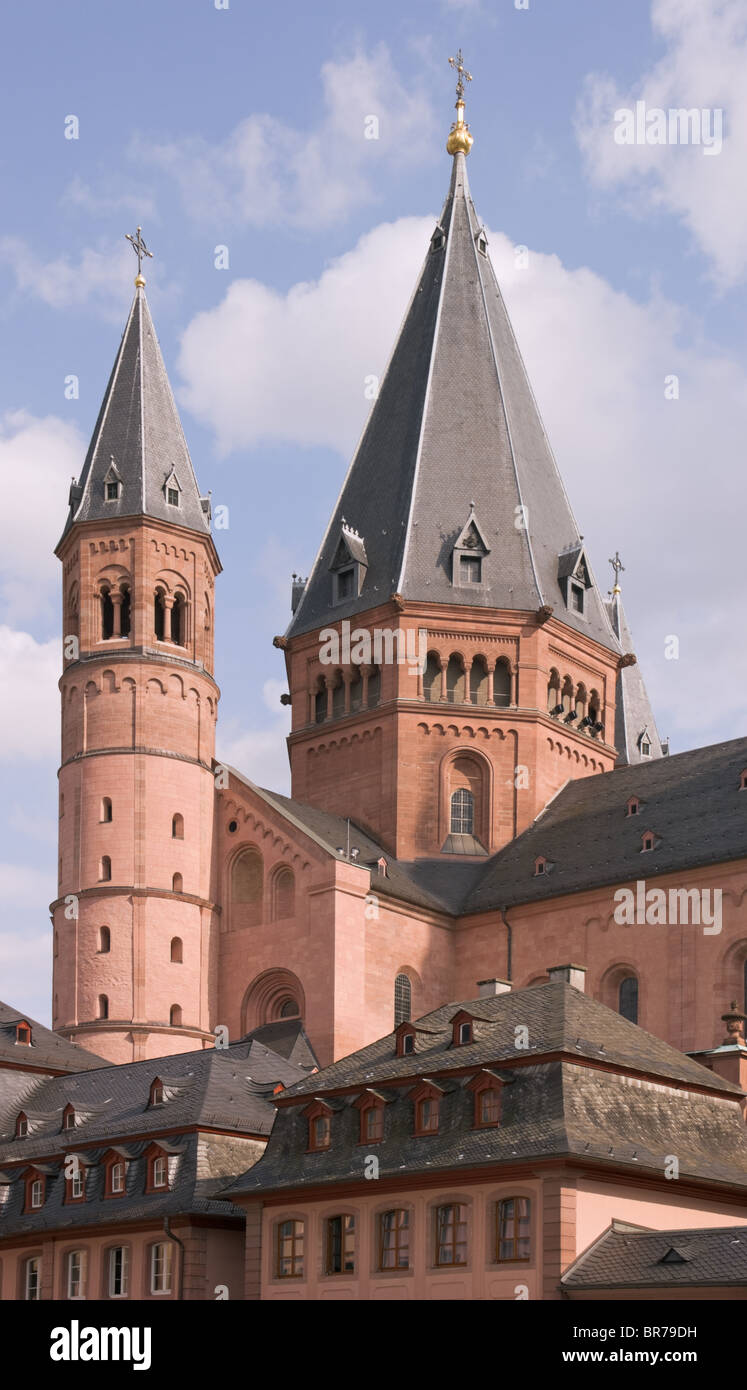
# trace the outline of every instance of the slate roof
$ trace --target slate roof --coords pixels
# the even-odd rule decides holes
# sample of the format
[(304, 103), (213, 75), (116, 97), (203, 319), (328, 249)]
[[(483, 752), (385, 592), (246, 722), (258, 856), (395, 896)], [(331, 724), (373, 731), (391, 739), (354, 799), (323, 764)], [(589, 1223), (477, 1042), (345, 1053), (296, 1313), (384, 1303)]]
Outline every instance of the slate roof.
[[(510, 994), (445, 1006), (418, 1020), (416, 1054), (396, 1059), (394, 1034), (327, 1068), (286, 1093), (265, 1153), (256, 1165), (226, 1189), (232, 1195), (364, 1180), (356, 1099), (372, 1087), (384, 1097), (384, 1138), (376, 1147), (380, 1178), (390, 1179), (442, 1169), (456, 1171), (544, 1158), (565, 1158), (663, 1176), (668, 1154), (678, 1154), (681, 1177), (747, 1188), (747, 1135), (736, 1098), (740, 1090), (570, 986), (554, 983)], [(473, 1129), (474, 1102), (467, 1082), (487, 1067), (503, 1084), (501, 1123), (495, 1128)], [(435, 1080), (442, 1092), (438, 1135), (414, 1136), (412, 1089), (421, 1077)], [(332, 1145), (322, 1153), (307, 1152), (306, 1106), (313, 1097), (333, 1100)], [(475, 1043), (452, 1047), (450, 1021), (460, 1008), (475, 1016)], [(514, 1028), (523, 1024), (529, 1028), (530, 1050), (516, 1051)], [(588, 1065), (591, 1058), (625, 1069), (617, 1073)], [(569, 1060), (548, 1057), (560, 1051), (570, 1054)]]
[[(144, 291), (137, 289), (78, 483), (71, 487), (69, 514), (63, 535), (75, 522), (145, 515), (203, 533), (209, 532), (209, 505), (201, 497)], [(119, 499), (106, 502), (104, 481), (113, 464), (121, 484)], [(163, 484), (175, 472), (181, 494), (179, 507), (168, 505)]]
[[(463, 912), (475, 912), (579, 892), (608, 884), (615, 885), (747, 856), (747, 793), (739, 790), (741, 773), (747, 766), (747, 737), (671, 756), (616, 769), (612, 773), (569, 781), (528, 830), (492, 857), (461, 906)], [(658, 839), (653, 852), (641, 853), (641, 836), (650, 829)], [(549, 874), (534, 876), (535, 859), (544, 855), (554, 866)], [(639, 815), (626, 816), (627, 802), (636, 795), (642, 803)]]
[[(483, 228), (470, 197), (464, 154), (457, 154), (439, 225), (445, 234), (444, 249), (429, 249), (394, 350), (310, 577), (288, 629), (288, 637), (369, 609), (397, 593), (410, 600), (526, 611), (550, 604), (565, 622), (616, 652), (620, 649), (595, 580), (587, 591), (583, 617), (567, 608), (558, 578), (560, 555), (582, 542), (552, 454), (489, 257), (479, 252), (475, 241)], [(368, 564), (361, 594), (332, 607), (332, 577), (329, 571), (342, 534), (343, 519), (362, 537)], [(463, 588), (451, 583), (451, 552), (470, 515), (471, 502), (489, 553), (483, 559), (483, 586)], [(526, 528), (516, 527), (517, 507), (525, 507)]]
[[(9, 1004), (0, 1001), (0, 1070), (6, 1067), (32, 1067), (53, 1072), (74, 1072), (109, 1066), (109, 1062), (67, 1040)], [(30, 1024), (32, 1032), (31, 1046), (16, 1043), (16, 1025), (23, 1021)]]
[[(616, 683), (615, 730), (615, 746), (618, 750), (617, 766), (649, 761), (642, 757), (640, 745), (641, 736), (646, 730), (652, 758), (657, 758), (663, 755), (662, 745), (640, 667), (637, 663), (623, 668), (618, 672)], [(614, 594), (606, 605), (614, 630), (626, 654), (634, 652), (633, 641), (620, 593)]]
[(732, 1286), (747, 1285), (747, 1226), (733, 1226), (710, 1228), (681, 1228), (659, 1231), (637, 1229), (622, 1222), (614, 1222), (572, 1265), (561, 1278), (561, 1286), (569, 1290), (644, 1288), (676, 1290), (681, 1287)]
[[(254, 1032), (223, 1050), (213, 1049), (99, 1068), (52, 1079), (29, 1076), (24, 1095), (0, 1096), (0, 1237), (32, 1230), (157, 1218), (187, 1212), (234, 1216), (230, 1204), (218, 1196), (229, 1176), (246, 1166), (248, 1139), (265, 1140), (275, 1119), (274, 1091), (277, 1085), (289, 1086), (307, 1073), (314, 1056), (299, 1020), (285, 1025), (278, 1037), (288, 1056), (273, 1052)], [(156, 1138), (170, 1156), (170, 1190), (146, 1195), (146, 1150)], [(103, 1156), (114, 1146), (128, 1160), (126, 1193), (113, 1204), (104, 1198)], [(63, 1159), (74, 1153), (87, 1168), (86, 1201), (79, 1204), (65, 1203)], [(44, 1206), (37, 1212), (24, 1213), (23, 1176), (29, 1166), (40, 1164), (48, 1175)], [(149, 1106), (150, 1086), (157, 1077), (163, 1082), (165, 1103)], [(28, 1117), (29, 1135), (15, 1138), (15, 1121), (20, 1110)], [(64, 1109), (72, 1102), (77, 1120), (74, 1129), (62, 1129)], [(203, 1132), (199, 1146), (197, 1133), (179, 1133), (186, 1128)], [(304, 1061), (290, 1060), (297, 1053)]]

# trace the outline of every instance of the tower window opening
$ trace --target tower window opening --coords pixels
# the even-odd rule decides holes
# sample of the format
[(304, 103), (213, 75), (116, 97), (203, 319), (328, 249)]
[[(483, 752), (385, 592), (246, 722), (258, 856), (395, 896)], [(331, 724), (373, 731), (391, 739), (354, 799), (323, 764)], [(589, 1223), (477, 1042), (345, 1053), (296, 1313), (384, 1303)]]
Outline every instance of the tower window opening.
[(110, 591), (106, 589), (101, 592), (101, 630), (102, 640), (110, 640), (113, 634), (113, 627), (114, 611)]
[(183, 876), (179, 873), (175, 873), (172, 878), (172, 892), (183, 892)]
[(379, 704), (381, 692), (381, 675), (379, 667), (373, 667), (370, 672), (368, 682), (368, 707), (373, 708)]
[(99, 930), (99, 944), (98, 949), (101, 954), (109, 953), (111, 948), (111, 935), (109, 927), (103, 925)]
[(111, 860), (109, 856), (102, 856), (100, 863), (100, 873), (99, 875), (100, 881), (110, 881), (112, 876), (111, 867)]
[(480, 584), (482, 581), (482, 557), (478, 556), (460, 556), (460, 582), (463, 584)]
[(572, 610), (581, 614), (584, 612), (584, 598), (585, 590), (581, 585), (571, 584), (571, 604)]
[(341, 602), (354, 596), (355, 588), (355, 571), (353, 566), (336, 572), (336, 596), (337, 602)]
[(176, 645), (185, 646), (185, 603), (184, 599), (181, 595), (177, 595), (174, 600), (170, 616), (170, 627), (171, 641)]
[(116, 481), (108, 481), (106, 484), (106, 500), (108, 501), (117, 500), (119, 496), (119, 483)]
[(167, 500), (170, 506), (179, 506), (180, 501), (178, 489), (171, 487), (170, 486), (167, 490)]
[(98, 997), (98, 1019), (108, 1019), (109, 1015), (109, 1004), (108, 997), (103, 994)]
[(113, 817), (112, 814), (112, 798), (104, 797), (101, 804), (101, 814), (100, 818), (101, 822), (111, 822)]
[(155, 595), (154, 604), (154, 632), (157, 640), (163, 641), (165, 636), (165, 609), (164, 596), (162, 590), (157, 590)]
[(511, 702), (511, 672), (507, 662), (503, 660), (499, 660), (496, 665), (493, 678), (494, 694), (494, 704), (501, 708), (507, 708)]
[(183, 944), (181, 938), (175, 937), (171, 939), (170, 952), (170, 959), (172, 963), (183, 963)]
[(170, 1007), (170, 1026), (182, 1026), (182, 1010), (181, 1006), (175, 1004)]
[(179, 839), (184, 839), (184, 821), (183, 817), (180, 813), (176, 813), (172, 818), (172, 838)]
[(122, 587), (122, 600), (120, 610), (120, 636), (125, 637), (130, 636), (131, 626), (131, 596), (129, 587)]
[(638, 1022), (638, 980), (634, 975), (621, 980), (618, 992), (618, 1011), (622, 1017), (635, 1024)]
[(394, 1020), (395, 1028), (403, 1022), (409, 1022), (411, 1018), (412, 998), (412, 988), (410, 978), (403, 973), (396, 976), (394, 987)]

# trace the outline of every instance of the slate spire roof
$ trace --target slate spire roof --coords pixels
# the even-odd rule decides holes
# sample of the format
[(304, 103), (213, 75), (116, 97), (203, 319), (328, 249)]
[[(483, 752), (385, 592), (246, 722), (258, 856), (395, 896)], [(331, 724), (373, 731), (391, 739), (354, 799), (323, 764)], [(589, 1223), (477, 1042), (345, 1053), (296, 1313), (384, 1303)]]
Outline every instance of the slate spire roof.
[[(78, 483), (71, 484), (66, 533), (75, 522), (123, 517), (147, 516), (203, 533), (209, 532), (209, 500), (201, 497), (144, 290), (138, 286)], [(114, 500), (106, 500), (106, 481), (119, 483), (119, 496)], [(168, 504), (166, 483), (180, 494), (178, 506)]]
[[(616, 682), (615, 745), (618, 750), (617, 766), (636, 764), (661, 757), (664, 751), (639, 665), (635, 663), (619, 670)], [(634, 651), (633, 642), (618, 586), (616, 586), (606, 606), (614, 630), (626, 654)], [(643, 750), (647, 744), (651, 751), (646, 755)]]
[[(618, 652), (619, 645), (583, 550), (583, 542), (555, 463), (490, 260), (486, 235), (470, 196), (464, 153), (454, 155), (450, 188), (385, 375), (302, 598), (289, 625), (288, 636), (365, 611), (399, 593), (408, 600), (530, 611), (549, 604), (565, 622)], [(368, 561), (363, 580), (342, 603), (333, 603), (332, 573), (344, 519), (361, 536)], [(482, 540), (482, 581), (479, 586), (452, 584), (453, 550), (473, 514)], [(585, 564), (583, 617), (567, 608), (564, 590), (572, 571)]]

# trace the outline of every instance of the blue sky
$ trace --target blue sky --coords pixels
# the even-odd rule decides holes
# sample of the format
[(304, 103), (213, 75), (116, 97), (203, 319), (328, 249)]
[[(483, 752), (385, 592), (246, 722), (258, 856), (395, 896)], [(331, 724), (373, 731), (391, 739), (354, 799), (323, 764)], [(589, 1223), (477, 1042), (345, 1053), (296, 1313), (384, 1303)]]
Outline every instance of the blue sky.
[[(230, 528), (216, 536), (224, 567), (217, 599), (217, 675), (223, 691), (219, 748), (256, 780), (286, 791), (284, 669), (271, 637), (287, 625), (291, 570), (308, 572), (366, 412), (362, 378), (382, 370), (450, 176), (444, 142), (453, 114), (453, 79), (446, 59), (461, 45), (474, 80), (468, 89), (468, 115), (476, 140), (469, 162), (472, 190), (564, 477), (602, 588), (609, 583), (608, 555), (622, 551), (625, 602), (662, 733), (676, 751), (743, 734), (742, 487), (747, 368), (744, 339), (747, 209), (743, 172), (747, 155), (747, 0), (630, 0), (622, 7), (595, 0), (499, 0), (262, 5), (234, 0), (223, 10), (209, 0), (135, 0), (126, 6), (42, 1), (6, 10), (0, 89), (2, 177), (0, 463), (12, 534), (0, 560), (3, 816), (0, 996), (47, 1020), (51, 963), (47, 905), (55, 893), (59, 598), (57, 564), (50, 554), (64, 523), (69, 477), (78, 472), (127, 313), (136, 262), (123, 236), (141, 222), (155, 258), (146, 265), (149, 298), (201, 487), (230, 508)], [(621, 149), (612, 137), (614, 110), (643, 97), (650, 105), (724, 109), (725, 142), (717, 158), (693, 147)], [(516, 271), (515, 245), (530, 248), (529, 271)], [(679, 376), (679, 399), (665, 400), (664, 379)], [(364, 120), (378, 116), (380, 139), (364, 139)], [(64, 398), (68, 375), (79, 377), (79, 399)], [(229, 269), (215, 268), (215, 247), (228, 247)], [(79, 139), (64, 139), (69, 115), (79, 118)], [(664, 656), (671, 635), (681, 642), (677, 661)]]

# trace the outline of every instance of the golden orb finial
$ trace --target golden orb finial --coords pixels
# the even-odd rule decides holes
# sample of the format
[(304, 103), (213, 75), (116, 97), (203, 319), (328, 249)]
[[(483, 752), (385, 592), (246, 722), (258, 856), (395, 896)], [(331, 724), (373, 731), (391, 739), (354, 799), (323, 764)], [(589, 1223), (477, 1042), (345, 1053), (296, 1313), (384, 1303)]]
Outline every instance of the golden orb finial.
[(473, 137), (464, 119), (465, 104), (464, 99), (464, 81), (472, 81), (472, 76), (466, 69), (463, 63), (461, 48), (457, 52), (456, 58), (452, 57), (448, 59), (450, 65), (457, 73), (457, 79), (456, 93), (457, 97), (456, 106), (457, 120), (452, 124), (446, 145), (447, 151), (451, 156), (460, 153), (469, 154), (473, 144)]

